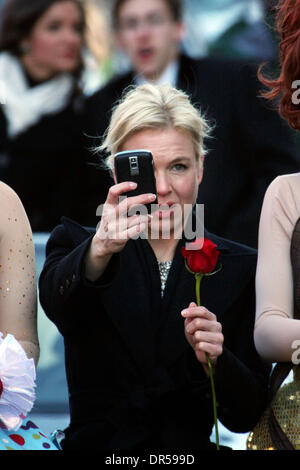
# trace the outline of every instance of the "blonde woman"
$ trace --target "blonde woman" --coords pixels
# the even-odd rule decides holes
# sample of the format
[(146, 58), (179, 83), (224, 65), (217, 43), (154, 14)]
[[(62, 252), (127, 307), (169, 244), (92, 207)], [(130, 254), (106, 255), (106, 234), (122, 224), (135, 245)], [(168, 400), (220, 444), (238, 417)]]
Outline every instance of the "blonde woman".
[[(257, 356), (253, 343), (255, 251), (205, 232), (205, 236), (218, 246), (222, 268), (215, 275), (203, 280), (201, 288), (202, 307), (195, 305), (195, 278), (186, 270), (181, 250), (186, 241), (186, 226), (182, 217), (186, 207), (192, 208), (196, 201), (198, 186), (203, 177), (204, 139), (210, 128), (184, 93), (168, 86), (145, 85), (130, 91), (114, 111), (103, 147), (109, 151), (108, 163), (114, 172), (114, 154), (120, 150), (149, 149), (153, 155), (159, 209), (151, 215), (128, 215), (128, 211), (137, 205), (155, 202), (154, 194), (143, 194), (120, 201), (120, 196), (136, 187), (130, 181), (113, 185), (109, 190), (98, 229), (88, 231), (68, 219), (54, 230), (47, 245), (47, 257), (40, 281), (41, 302), (48, 316), (55, 322), (65, 339), (67, 374), (70, 400), (71, 422), (62, 445), (64, 449), (93, 449), (143, 451), (157, 450), (182, 452), (215, 449), (215, 445), (210, 441), (213, 419), (206, 353), (213, 364), (217, 394), (219, 419), (232, 430), (246, 431), (256, 422), (264, 406), (268, 369)], [(164, 237), (164, 222), (169, 221), (169, 237)], [(182, 222), (181, 238), (176, 238), (175, 233)], [(176, 215), (172, 207), (176, 205), (181, 209)]]

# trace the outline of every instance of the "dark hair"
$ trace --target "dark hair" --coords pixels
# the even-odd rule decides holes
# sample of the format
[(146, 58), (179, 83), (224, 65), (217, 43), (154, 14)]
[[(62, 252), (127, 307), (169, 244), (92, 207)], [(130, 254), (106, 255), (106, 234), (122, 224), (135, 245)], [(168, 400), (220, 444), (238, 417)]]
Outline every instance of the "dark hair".
[[(1, 14), (2, 18), (0, 32), (0, 51), (7, 51), (19, 57), (22, 53), (20, 46), (21, 41), (27, 37), (38, 20), (53, 4), (67, 0), (6, 0), (3, 6)], [(85, 26), (85, 12), (82, 4), (80, 0), (70, 0), (77, 6), (81, 13), (83, 22), (83, 31)]]
[(259, 66), (258, 75), (260, 81), (269, 88), (269, 91), (261, 94), (266, 98), (271, 100), (279, 96), (279, 112), (282, 117), (286, 119), (291, 127), (300, 131), (300, 108), (293, 101), (292, 96), (295, 91), (291, 86), (296, 79), (300, 79), (300, 0), (281, 0), (276, 8), (275, 24), (277, 30), (280, 35), (280, 52), (279, 56), (280, 66), (280, 75), (275, 79), (265, 78), (261, 72), (263, 65)]
[[(182, 20), (182, 0), (163, 0), (167, 5), (171, 13), (172, 17), (174, 21), (179, 22)], [(113, 24), (114, 28), (118, 28), (118, 21), (119, 11), (121, 7), (127, 0), (115, 0), (113, 4), (112, 12), (112, 16)]]

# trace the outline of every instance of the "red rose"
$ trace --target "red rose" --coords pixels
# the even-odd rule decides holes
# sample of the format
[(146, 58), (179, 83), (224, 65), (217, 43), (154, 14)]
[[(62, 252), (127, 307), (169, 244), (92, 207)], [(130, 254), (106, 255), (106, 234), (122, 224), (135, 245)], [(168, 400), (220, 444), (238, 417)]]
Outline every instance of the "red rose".
[[(184, 258), (187, 269), (194, 274), (196, 282), (195, 288), (196, 294), (197, 306), (201, 306), (200, 299), (200, 285), (203, 275), (209, 275), (214, 274), (218, 271), (212, 272), (215, 267), (220, 253), (217, 249), (216, 245), (206, 238), (200, 238), (189, 244), (186, 249), (184, 246), (181, 251)], [(217, 450), (219, 450), (219, 435), (218, 430), (217, 407), (213, 375), (211, 362), (208, 353), (206, 353), (207, 362), (209, 369), (213, 401), (213, 408), (216, 437), (216, 442)]]
[[(217, 249), (216, 245), (206, 238), (200, 238), (189, 244), (186, 249), (184, 246), (181, 251), (184, 258), (187, 269), (194, 274), (196, 282), (195, 288), (196, 294), (197, 306), (201, 306), (200, 299), (200, 285), (203, 275), (216, 274), (212, 272), (216, 265), (220, 253)], [(206, 354), (207, 362), (209, 369), (213, 401), (213, 407), (214, 419), (216, 434), (216, 442), (217, 450), (219, 450), (219, 439), (217, 415), (217, 407), (214, 383), (211, 361), (207, 352)]]
[(216, 265), (220, 253), (217, 249), (217, 246), (208, 239), (204, 238), (205, 239), (197, 239), (193, 242), (189, 244), (187, 248), (182, 247), (182, 254), (186, 261), (188, 268), (194, 273), (198, 273), (207, 274), (212, 272)]
[(3, 384), (1, 380), (0, 378), (0, 399), (3, 392)]

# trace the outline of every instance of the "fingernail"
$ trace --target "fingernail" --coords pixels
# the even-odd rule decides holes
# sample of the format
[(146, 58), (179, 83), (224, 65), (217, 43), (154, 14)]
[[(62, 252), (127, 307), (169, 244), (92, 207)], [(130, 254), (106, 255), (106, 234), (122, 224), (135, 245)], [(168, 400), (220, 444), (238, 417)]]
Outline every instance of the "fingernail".
[(136, 188), (137, 187), (137, 183), (133, 182), (131, 182), (130, 185), (131, 188)]

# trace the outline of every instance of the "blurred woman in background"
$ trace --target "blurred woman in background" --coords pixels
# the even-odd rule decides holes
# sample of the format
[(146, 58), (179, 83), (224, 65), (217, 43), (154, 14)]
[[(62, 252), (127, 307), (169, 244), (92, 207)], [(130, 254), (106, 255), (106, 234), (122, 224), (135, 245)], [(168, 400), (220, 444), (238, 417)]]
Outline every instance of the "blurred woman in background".
[(84, 44), (85, 14), (80, 0), (6, 0), (3, 8), (0, 35), (0, 81), (2, 89), (0, 104), (0, 179), (13, 187), (20, 197), (28, 215), (33, 231), (50, 231), (59, 220), (61, 215), (71, 216), (78, 220), (79, 177), (82, 173), (82, 149), (80, 120), (83, 95), (80, 89), (80, 78), (83, 67), (82, 50)]

